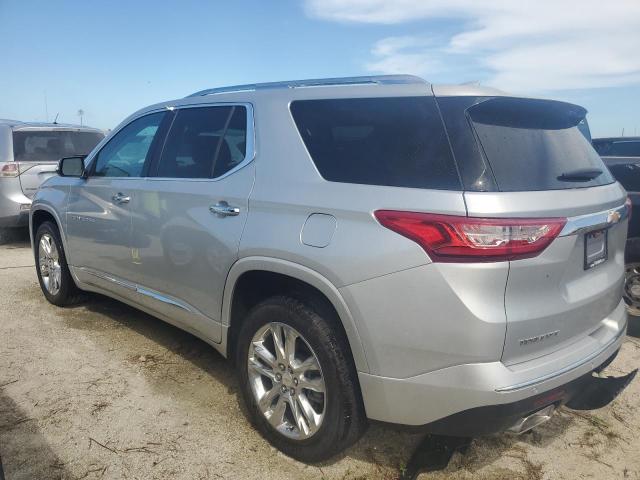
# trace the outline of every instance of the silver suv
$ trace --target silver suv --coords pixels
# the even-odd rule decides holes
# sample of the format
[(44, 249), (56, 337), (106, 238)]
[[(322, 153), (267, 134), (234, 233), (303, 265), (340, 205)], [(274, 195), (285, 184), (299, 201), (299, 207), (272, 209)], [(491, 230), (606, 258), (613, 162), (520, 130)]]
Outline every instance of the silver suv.
[(128, 118), (86, 158), (62, 159), (59, 176), (48, 180), (34, 197), (30, 221), (38, 277), (45, 297), (56, 306), (74, 303), (81, 291), (100, 292), (144, 310), (199, 337), (236, 363), (240, 388), (250, 419), (266, 438), (285, 453), (302, 461), (320, 461), (358, 440), (370, 419), (425, 428), (432, 433), (473, 436), (511, 429), (521, 432), (548, 418), (555, 408), (581, 393), (593, 373), (616, 355), (626, 329), (625, 307), (621, 299), (628, 210), (625, 191), (615, 182), (581, 131), (586, 110), (568, 103), (510, 96), (494, 90), (470, 86), (434, 86), (409, 75), (258, 84), (202, 91), (186, 98), (150, 106)]
[(103, 132), (93, 128), (53, 123), (23, 122), (12, 120), (0, 119), (0, 229), (16, 227), (26, 227), (32, 198), (41, 183), (54, 174), (59, 160), (65, 156), (88, 154), (105, 136)]

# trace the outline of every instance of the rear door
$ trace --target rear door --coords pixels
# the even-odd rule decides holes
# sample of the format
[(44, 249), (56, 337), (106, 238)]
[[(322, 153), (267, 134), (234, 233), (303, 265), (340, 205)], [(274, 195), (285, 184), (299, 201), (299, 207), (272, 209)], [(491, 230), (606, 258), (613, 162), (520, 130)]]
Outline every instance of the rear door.
[(248, 199), (254, 180), (253, 159), (253, 121), (251, 105), (207, 105), (177, 109), (159, 160), (152, 165), (149, 178), (138, 186), (132, 206), (133, 218), (133, 239), (134, 281), (141, 287), (143, 294), (140, 301), (184, 327), (200, 332), (211, 340), (219, 341), (221, 337), (220, 315), (224, 285), (229, 270), (238, 257), (238, 247), (248, 211)]
[[(536, 257), (510, 261), (505, 297), (507, 329), (502, 360), (507, 364), (514, 364), (547, 354), (586, 337), (604, 325), (603, 321), (620, 305), (624, 266), (624, 248), (627, 228), (624, 190), (616, 183), (579, 127), (586, 113), (581, 107), (560, 102), (502, 97), (469, 97), (462, 99), (440, 99), (446, 120), (450, 116), (463, 118), (480, 158), (471, 169), (460, 166), (466, 185), (465, 199), (469, 217), (567, 218), (565, 226), (556, 239)], [(468, 158), (457, 155), (458, 161), (464, 163)]]
[(25, 196), (31, 199), (39, 187), (45, 180), (56, 174), (57, 164), (60, 158), (79, 155), (86, 155), (105, 137), (100, 131), (92, 131), (64, 128), (47, 129), (43, 128), (22, 128), (13, 131), (13, 142), (14, 160), (20, 164), (20, 183)]

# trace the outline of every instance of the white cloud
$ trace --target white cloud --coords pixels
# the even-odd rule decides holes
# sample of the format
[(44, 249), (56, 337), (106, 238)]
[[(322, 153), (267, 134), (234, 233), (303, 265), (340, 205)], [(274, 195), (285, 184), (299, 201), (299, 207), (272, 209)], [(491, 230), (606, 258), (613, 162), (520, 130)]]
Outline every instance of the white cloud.
[[(511, 91), (527, 91), (586, 88), (640, 84), (640, 0), (632, 0), (494, 0), (305, 0), (308, 15), (332, 21), (380, 24), (399, 24), (421, 20), (446, 19), (455, 21), (460, 31), (447, 38), (431, 38), (429, 34), (383, 38), (372, 46), (372, 58), (365, 66), (369, 71), (384, 73), (413, 73), (427, 77), (449, 71), (451, 76), (474, 75), (480, 70), (492, 85)], [(470, 59), (474, 60), (466, 75), (459, 67)]]

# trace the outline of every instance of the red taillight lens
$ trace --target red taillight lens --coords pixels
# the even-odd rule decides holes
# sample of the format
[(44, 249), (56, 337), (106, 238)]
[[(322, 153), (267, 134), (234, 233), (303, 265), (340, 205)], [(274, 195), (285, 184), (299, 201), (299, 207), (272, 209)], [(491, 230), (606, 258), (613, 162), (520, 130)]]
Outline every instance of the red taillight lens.
[(20, 170), (18, 162), (8, 162), (6, 163), (0, 163), (0, 177), (16, 177), (20, 175)]
[(541, 253), (558, 235), (566, 223), (566, 218), (478, 218), (411, 212), (380, 210), (374, 213), (377, 220), (384, 226), (416, 242), (424, 249), (434, 262), (494, 262), (534, 257)]
[(626, 201), (625, 202), (625, 206), (627, 210), (627, 215), (629, 223), (630, 222), (633, 209), (632, 206), (632, 202), (630, 197), (627, 197)]

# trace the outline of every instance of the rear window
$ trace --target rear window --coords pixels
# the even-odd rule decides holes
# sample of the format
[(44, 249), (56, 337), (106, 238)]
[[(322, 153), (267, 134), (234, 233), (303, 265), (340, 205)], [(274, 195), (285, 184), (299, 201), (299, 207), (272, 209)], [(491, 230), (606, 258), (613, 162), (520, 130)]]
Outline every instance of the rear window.
[[(613, 179), (581, 129), (587, 112), (580, 106), (555, 101), (497, 97), (485, 100), (469, 108), (467, 113), (495, 179), (498, 189), (502, 191), (529, 191), (562, 189), (597, 186), (612, 183)], [(581, 172), (594, 169), (602, 172), (598, 175), (588, 179)]]
[(13, 142), (14, 160), (21, 162), (37, 162), (58, 161), (60, 158), (79, 155), (87, 155), (105, 136), (99, 132), (54, 130), (49, 131), (43, 130), (15, 130), (13, 134)]
[(617, 141), (594, 141), (594, 147), (599, 154), (603, 156), (639, 157), (640, 157), (640, 140), (621, 140)]
[(415, 97), (336, 99), (293, 101), (290, 107), (295, 123), (317, 169), (325, 180), (336, 182), (388, 186), (456, 190), (462, 188), (435, 100), (431, 97)]
[(609, 169), (618, 182), (629, 192), (640, 192), (640, 166), (633, 164), (619, 164), (610, 166)]

